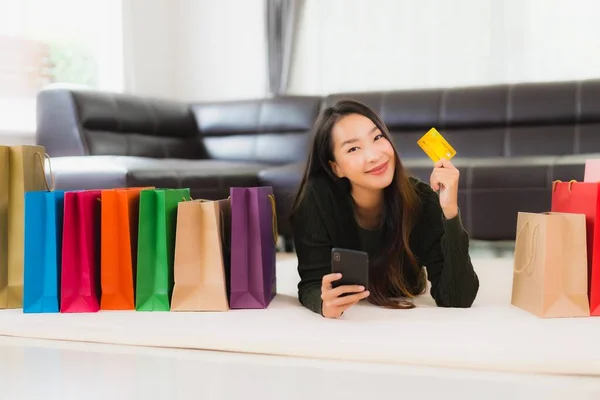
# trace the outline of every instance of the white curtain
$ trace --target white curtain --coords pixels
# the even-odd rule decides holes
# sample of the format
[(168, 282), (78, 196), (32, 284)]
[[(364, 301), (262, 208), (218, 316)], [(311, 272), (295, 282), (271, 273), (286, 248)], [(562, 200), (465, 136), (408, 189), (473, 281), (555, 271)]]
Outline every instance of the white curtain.
[(274, 95), (284, 94), (287, 90), (293, 59), (293, 53), (298, 24), (304, 0), (266, 0), (266, 19), (267, 63), (268, 72), (269, 92)]
[(600, 22), (600, 1), (594, 0), (387, 0), (307, 0), (299, 28), (294, 65), (289, 92), (304, 94), (324, 94), (343, 91), (390, 90), (400, 89), (476, 85), (510, 82), (563, 80), (600, 77)]

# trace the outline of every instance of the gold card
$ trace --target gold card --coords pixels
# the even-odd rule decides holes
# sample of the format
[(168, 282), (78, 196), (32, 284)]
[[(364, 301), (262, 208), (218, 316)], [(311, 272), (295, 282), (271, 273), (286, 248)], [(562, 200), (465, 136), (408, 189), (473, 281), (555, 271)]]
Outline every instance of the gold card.
[(435, 162), (436, 162), (443, 158), (449, 160), (455, 156), (456, 152), (454, 149), (435, 128), (431, 128), (428, 132), (419, 139), (417, 143), (430, 158)]

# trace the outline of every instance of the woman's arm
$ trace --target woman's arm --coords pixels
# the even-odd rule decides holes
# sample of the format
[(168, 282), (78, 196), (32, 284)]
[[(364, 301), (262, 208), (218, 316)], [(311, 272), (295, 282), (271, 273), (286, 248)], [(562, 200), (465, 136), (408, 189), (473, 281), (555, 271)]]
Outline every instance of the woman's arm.
[(431, 188), (427, 187), (423, 203), (424, 220), (427, 225), (421, 230), (424, 238), (421, 244), (421, 261), (426, 267), (431, 286), (431, 294), (438, 306), (443, 307), (454, 307), (467, 308), (471, 306), (475, 299), (479, 288), (479, 281), (473, 267), (469, 253), (469, 236), (463, 227), (461, 220), (460, 213), (451, 219), (446, 219), (439, 203), (439, 196)]
[(293, 235), (298, 261), (298, 270), (300, 277), (300, 281), (298, 285), (300, 303), (314, 312), (322, 315), (322, 309), (321, 288), (323, 276), (331, 272), (330, 264), (331, 252), (331, 242), (324, 222), (312, 190), (308, 189), (305, 197), (291, 220)]

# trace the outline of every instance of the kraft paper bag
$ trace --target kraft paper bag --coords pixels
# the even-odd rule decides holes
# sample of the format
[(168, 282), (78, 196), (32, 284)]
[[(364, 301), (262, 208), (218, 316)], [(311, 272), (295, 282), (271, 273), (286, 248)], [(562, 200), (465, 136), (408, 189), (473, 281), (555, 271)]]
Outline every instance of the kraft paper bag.
[(62, 246), (64, 195), (64, 191), (26, 192), (25, 198), (24, 287), (23, 313), (59, 313), (61, 252)]
[(71, 191), (65, 193), (64, 206), (61, 278), (61, 296), (60, 313), (70, 313), (97, 312), (100, 307), (100, 284), (99, 280), (100, 254), (100, 206), (101, 190), (85, 190), (83, 191)]
[(45, 175), (45, 165), (44, 160), (48, 157), (43, 146), (34, 146), (25, 145), (4, 147), (0, 152), (0, 164), (2, 168), (0, 174), (0, 191), (0, 235), (2, 235), (2, 243), (0, 247), (0, 308), (23, 308), (24, 263), (24, 213), (25, 193), (33, 191), (42, 191), (50, 188)]
[(166, 189), (142, 190), (140, 194), (137, 269), (136, 294), (136, 311), (169, 311), (174, 282), (173, 273), (175, 239), (178, 203), (191, 200), (189, 187), (184, 189)]
[(9, 190), (10, 186), (9, 179), (9, 146), (0, 146), (0, 308), (6, 308), (8, 305), (8, 218)]
[(139, 208), (139, 200), (141, 191), (152, 187), (142, 188), (107, 189), (101, 191), (101, 260), (100, 271), (102, 296), (101, 297), (100, 310), (135, 310), (135, 298), (134, 294), (137, 259)]
[(230, 278), (230, 309), (254, 309), (267, 308), (276, 294), (276, 274), (275, 263), (277, 236), (277, 217), (275, 209), (275, 200), (271, 186), (263, 187), (239, 188), (230, 188), (231, 216), (231, 255)]
[(230, 209), (228, 200), (213, 201), (196, 200), (179, 203), (178, 208), (174, 266), (174, 286), (171, 305), (171, 311), (229, 311), (226, 276), (226, 268), (225, 260), (229, 259), (228, 248)]
[(552, 212), (583, 214), (586, 216), (587, 267), (588, 275), (588, 295), (590, 302), (590, 315), (595, 316), (600, 315), (600, 201), (600, 183), (570, 181), (566, 182), (554, 181), (553, 186), (551, 209)]
[(516, 306), (539, 317), (548, 318), (571, 317), (585, 317), (590, 315), (587, 287), (586, 217), (582, 214), (558, 213), (532, 213), (518, 212), (511, 304)]

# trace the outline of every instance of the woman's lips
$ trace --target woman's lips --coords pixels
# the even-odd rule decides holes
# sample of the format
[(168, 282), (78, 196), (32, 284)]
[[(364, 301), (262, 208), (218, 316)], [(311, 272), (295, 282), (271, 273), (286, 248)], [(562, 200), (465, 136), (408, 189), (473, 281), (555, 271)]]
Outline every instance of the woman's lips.
[(386, 172), (389, 163), (387, 162), (383, 164), (368, 171), (366, 172), (373, 175), (380, 175)]

